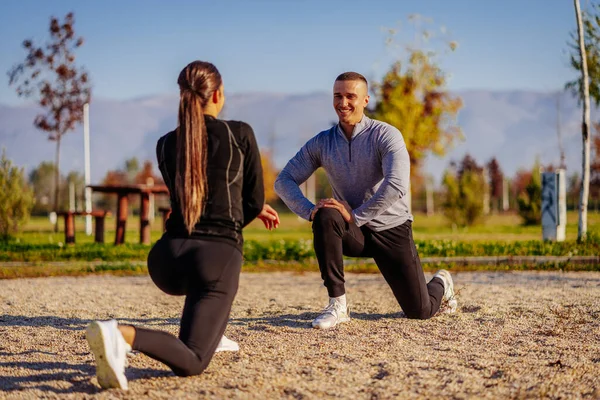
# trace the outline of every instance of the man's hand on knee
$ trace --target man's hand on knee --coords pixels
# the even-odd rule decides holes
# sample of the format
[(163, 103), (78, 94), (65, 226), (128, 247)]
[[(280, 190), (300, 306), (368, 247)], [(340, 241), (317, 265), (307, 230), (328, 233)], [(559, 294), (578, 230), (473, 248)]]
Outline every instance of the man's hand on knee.
[(345, 201), (340, 202), (332, 198), (328, 199), (324, 199), (319, 202), (320, 206), (319, 208), (332, 208), (338, 210), (342, 216), (345, 221), (349, 223), (354, 221), (352, 214), (352, 209), (349, 204)]
[(324, 207), (324, 202), (325, 202), (330, 199), (321, 199), (315, 206), (312, 210), (311, 213), (309, 221), (314, 221), (314, 219), (316, 215), (319, 210), (320, 209)]

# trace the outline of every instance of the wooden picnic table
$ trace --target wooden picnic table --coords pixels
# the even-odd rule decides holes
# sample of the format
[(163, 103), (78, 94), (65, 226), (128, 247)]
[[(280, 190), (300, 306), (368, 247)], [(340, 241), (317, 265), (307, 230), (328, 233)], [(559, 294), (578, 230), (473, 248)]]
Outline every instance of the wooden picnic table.
[(131, 185), (89, 185), (92, 191), (100, 193), (117, 194), (116, 230), (115, 237), (115, 245), (123, 244), (125, 240), (126, 224), (128, 213), (128, 195), (140, 195), (140, 243), (147, 244), (151, 243), (149, 214), (150, 208), (150, 195), (154, 195), (158, 194), (169, 195), (168, 187), (164, 185), (155, 185), (133, 184)]

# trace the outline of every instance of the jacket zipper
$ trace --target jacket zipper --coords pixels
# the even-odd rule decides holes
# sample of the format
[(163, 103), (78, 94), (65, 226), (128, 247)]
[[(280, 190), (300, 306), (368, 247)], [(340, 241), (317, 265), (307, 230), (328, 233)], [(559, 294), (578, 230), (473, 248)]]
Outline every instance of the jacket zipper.
[(351, 145), (351, 140), (348, 141), (349, 147), (349, 161), (352, 162), (352, 158)]

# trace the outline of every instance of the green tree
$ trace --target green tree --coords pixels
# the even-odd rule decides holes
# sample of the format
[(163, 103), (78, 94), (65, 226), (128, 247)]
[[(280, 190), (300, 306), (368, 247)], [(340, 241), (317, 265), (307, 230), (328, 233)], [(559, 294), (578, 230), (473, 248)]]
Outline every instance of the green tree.
[(494, 156), (487, 164), (487, 170), (489, 175), (490, 189), (490, 194), (491, 200), (493, 207), (496, 211), (501, 210), (503, 191), (504, 176), (499, 164), (499, 163)]
[(483, 174), (483, 168), (477, 165), (474, 159), (467, 154), (458, 167), (452, 163), (450, 169), (445, 171), (442, 181), (442, 185), (445, 190), (445, 196), (443, 206), (444, 214), (450, 221), (458, 226), (471, 226), (478, 222), (483, 216), (483, 194), (485, 187), (485, 178)]
[(9, 239), (28, 221), (34, 201), (33, 195), (26, 182), (23, 169), (12, 165), (12, 161), (7, 158), (4, 148), (0, 162), (0, 240), (5, 241)]
[(53, 162), (43, 161), (37, 167), (30, 171), (29, 176), (29, 183), (33, 191), (35, 203), (32, 213), (35, 214), (46, 214), (52, 210), (51, 200), (53, 195), (55, 174), (56, 172), (55, 164)]
[(323, 168), (319, 168), (315, 171), (316, 185), (316, 192), (315, 196), (317, 200), (322, 199), (329, 198), (333, 197), (333, 192), (326, 173)]
[(567, 209), (571, 209), (576, 210), (579, 198), (579, 193), (581, 185), (580, 176), (578, 172), (574, 172), (567, 177), (566, 197), (567, 203)]
[(135, 177), (140, 173), (140, 165), (139, 161), (136, 156), (132, 158), (128, 159), (125, 162), (125, 175), (126, 173), (128, 183), (132, 183), (135, 181)]
[(521, 216), (525, 225), (537, 225), (541, 223), (541, 209), (542, 197), (541, 176), (539, 171), (540, 165), (537, 160), (531, 172), (531, 177), (526, 187), (524, 192), (519, 195), (518, 200), (519, 215)]
[(444, 173), (442, 179), (442, 186), (445, 191), (444, 203), (442, 203), (444, 216), (452, 223), (458, 225), (463, 225), (461, 214), (461, 199), (459, 181), (455, 172), (448, 168)]
[(51, 18), (49, 27), (50, 39), (46, 44), (39, 46), (29, 39), (23, 42), (23, 46), (27, 53), (25, 60), (21, 63), (14, 66), (9, 72), (9, 85), (17, 85), (16, 91), (19, 96), (37, 97), (39, 106), (46, 112), (36, 116), (34, 125), (41, 130), (48, 133), (48, 139), (56, 142), (55, 161), (56, 170), (53, 190), (54, 194), (53, 209), (57, 209), (59, 205), (60, 179), (60, 145), (63, 136), (83, 120), (83, 106), (90, 101), (91, 87), (88, 78), (88, 73), (82, 68), (78, 68), (75, 63), (75, 50), (83, 44), (83, 38), (76, 36), (74, 29), (74, 18), (73, 13), (69, 13), (61, 23), (56, 17)]
[[(589, 84), (589, 95), (596, 105), (600, 105), (600, 4), (595, 3), (591, 3), (588, 9), (582, 11), (581, 16), (583, 25), (583, 29)], [(582, 72), (582, 60), (580, 50), (580, 44), (578, 32), (575, 30), (570, 33), (570, 40), (568, 44), (570, 55), (570, 64), (573, 69), (579, 73), (577, 78), (565, 84), (565, 89), (569, 90), (578, 100), (580, 105), (583, 104), (584, 96), (584, 88)]]
[(60, 197), (64, 200), (61, 203), (61, 209), (65, 210), (70, 208), (70, 203), (69, 196), (70, 186), (73, 185), (75, 192), (75, 202), (74, 206), (76, 210), (84, 210), (85, 177), (80, 172), (76, 171), (70, 171), (67, 175), (62, 186), (63, 193), (65, 193)]

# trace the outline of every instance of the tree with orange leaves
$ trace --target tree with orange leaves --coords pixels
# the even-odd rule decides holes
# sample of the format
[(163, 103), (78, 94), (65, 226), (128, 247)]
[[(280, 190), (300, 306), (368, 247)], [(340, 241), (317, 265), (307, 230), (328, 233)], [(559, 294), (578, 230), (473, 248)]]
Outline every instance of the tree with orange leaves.
[[(119, 170), (109, 170), (106, 174), (101, 183), (103, 185), (111, 186), (112, 185), (120, 185), (127, 184), (128, 182), (127, 176), (126, 172)], [(107, 194), (102, 194), (97, 202), (97, 206), (102, 208), (109, 209), (116, 209), (116, 199), (114, 196)]]
[[(462, 106), (462, 100), (458, 97), (451, 95), (446, 88), (447, 75), (438, 65), (435, 52), (421, 50), (419, 45), (405, 46), (405, 63), (397, 60), (379, 83), (375, 83), (373, 90), (377, 99), (374, 109), (368, 114), (374, 118), (388, 123), (399, 129), (405, 141), (411, 162), (411, 178), (419, 175), (423, 160), (428, 153), (443, 156), (456, 140), (462, 139), (462, 133), (457, 121), (457, 115)], [(457, 46), (456, 42), (452, 41), (444, 43), (452, 52)], [(428, 39), (433, 37), (432, 33), (423, 30), (422, 36)], [(387, 40), (388, 44), (393, 42), (394, 30), (390, 30), (390, 36)], [(418, 22), (418, 16), (412, 16), (413, 21)]]
[(265, 202), (269, 203), (277, 199), (278, 197), (274, 189), (274, 185), (278, 172), (275, 167), (272, 158), (271, 152), (262, 150), (261, 153), (261, 161), (263, 172), (263, 176), (265, 192)]
[(158, 176), (154, 172), (153, 162), (146, 160), (143, 165), (141, 171), (136, 175), (134, 180), (136, 184), (148, 184), (151, 179), (152, 184), (164, 184), (162, 177)]
[(405, 71), (398, 61), (385, 76), (381, 84), (376, 87), (379, 97), (375, 107), (371, 114), (374, 118), (389, 123), (400, 130), (406, 143), (411, 162), (411, 175), (417, 175), (424, 157), (430, 152), (437, 155), (444, 155), (448, 148), (458, 139), (462, 139), (462, 132), (456, 121), (457, 114), (462, 105), (461, 99), (453, 96), (444, 89), (445, 83), (445, 78), (441, 70), (436, 65), (431, 63), (426, 54), (420, 51), (415, 51), (411, 56)]

